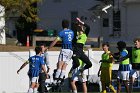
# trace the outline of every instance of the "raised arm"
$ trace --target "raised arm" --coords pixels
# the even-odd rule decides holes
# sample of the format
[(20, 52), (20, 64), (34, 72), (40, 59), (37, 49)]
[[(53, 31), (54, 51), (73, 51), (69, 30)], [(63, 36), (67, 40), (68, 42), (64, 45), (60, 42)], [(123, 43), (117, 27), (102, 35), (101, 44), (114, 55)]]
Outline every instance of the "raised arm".
[(86, 26), (85, 33), (87, 37), (90, 31), (90, 26), (86, 24), (84, 24), (85, 28)]
[(47, 50), (51, 48), (58, 42), (59, 38), (60, 37), (56, 37), (55, 39), (50, 45), (47, 49)]
[(27, 61), (19, 68), (21, 69), (17, 70), (17, 74), (19, 74), (20, 70), (24, 68), (29, 62)]

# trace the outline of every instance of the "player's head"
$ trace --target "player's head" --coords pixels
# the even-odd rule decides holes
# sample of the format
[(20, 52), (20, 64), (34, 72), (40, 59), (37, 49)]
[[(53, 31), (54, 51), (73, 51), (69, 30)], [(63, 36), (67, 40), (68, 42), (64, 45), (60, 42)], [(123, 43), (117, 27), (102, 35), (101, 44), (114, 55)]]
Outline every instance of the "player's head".
[(140, 38), (136, 38), (135, 37), (134, 42), (136, 48), (140, 48)]
[(65, 19), (63, 20), (62, 21), (62, 27), (64, 28), (68, 28), (69, 26), (69, 21)]
[(117, 42), (117, 48), (120, 50), (122, 50), (126, 48), (126, 43), (124, 41), (121, 41)]
[(41, 43), (40, 46), (42, 48), (42, 52), (46, 51), (45, 50), (46, 45), (43, 43)]
[(84, 31), (83, 26), (77, 25), (76, 29), (79, 33), (80, 34), (84, 33)]
[(36, 54), (42, 53), (42, 48), (37, 46), (36, 48), (35, 46), (35, 50)]
[(109, 49), (109, 43), (108, 42), (104, 42), (102, 45), (102, 47), (104, 51), (108, 51)]

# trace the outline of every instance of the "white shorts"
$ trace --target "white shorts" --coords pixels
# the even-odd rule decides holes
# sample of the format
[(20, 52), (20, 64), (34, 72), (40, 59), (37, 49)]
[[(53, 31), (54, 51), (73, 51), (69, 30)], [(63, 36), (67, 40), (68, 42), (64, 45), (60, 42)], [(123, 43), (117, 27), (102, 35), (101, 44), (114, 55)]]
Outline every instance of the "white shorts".
[(116, 78), (124, 80), (129, 80), (129, 75), (130, 71), (118, 71), (118, 77)]
[(71, 60), (73, 53), (73, 51), (69, 49), (61, 49), (59, 56), (58, 61), (62, 61), (67, 62)]
[(130, 75), (132, 76), (130, 77), (138, 78), (140, 75), (140, 71), (138, 70), (131, 70)]
[(76, 74), (72, 76), (72, 80), (76, 81), (85, 82), (87, 81), (87, 79), (86, 75), (76, 75)]
[(32, 77), (31, 79), (30, 77), (30, 82), (38, 83), (38, 81), (39, 77)]

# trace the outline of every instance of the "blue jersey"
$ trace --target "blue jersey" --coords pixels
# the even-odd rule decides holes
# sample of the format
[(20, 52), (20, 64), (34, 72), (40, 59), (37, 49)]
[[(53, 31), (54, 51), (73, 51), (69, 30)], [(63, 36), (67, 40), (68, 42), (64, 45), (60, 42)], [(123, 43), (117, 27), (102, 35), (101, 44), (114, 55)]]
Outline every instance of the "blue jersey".
[[(124, 66), (124, 64), (120, 64), (119, 67), (119, 71), (130, 71), (130, 67), (129, 64), (125, 64)], [(120, 52), (120, 56), (123, 57), (125, 57), (128, 53), (127, 52), (123, 50), (123, 51)]]
[(60, 37), (62, 41), (62, 49), (72, 49), (72, 41), (74, 37), (74, 32), (72, 30), (68, 29), (67, 30), (63, 30), (59, 32), (58, 37)]
[(42, 69), (42, 65), (44, 65), (45, 64), (43, 58), (43, 57), (35, 55), (36, 56), (33, 56), (28, 59), (29, 61), (29, 72), (28, 73), (29, 77), (38, 77), (39, 75), (40, 70)]

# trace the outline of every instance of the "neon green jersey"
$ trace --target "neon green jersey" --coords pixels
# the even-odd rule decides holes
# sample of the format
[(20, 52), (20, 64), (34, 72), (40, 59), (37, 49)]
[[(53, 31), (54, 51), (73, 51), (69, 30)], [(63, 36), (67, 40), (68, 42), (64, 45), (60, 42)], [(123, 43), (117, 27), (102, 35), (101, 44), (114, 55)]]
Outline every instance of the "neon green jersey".
[(83, 43), (81, 44), (85, 45), (87, 38), (86, 34), (80, 34), (82, 35), (78, 35), (77, 43)]
[(109, 51), (107, 52), (106, 52), (102, 54), (102, 58), (103, 62), (102, 61), (101, 67), (112, 67), (113, 63), (109, 62), (110, 58), (114, 57), (110, 54), (110, 51)]
[[(120, 64), (126, 65), (129, 64), (129, 58), (126, 59), (120, 62)], [(128, 52), (125, 48), (123, 51), (125, 51), (128, 55)]]
[(133, 48), (132, 51), (132, 63), (140, 63), (140, 49)]

